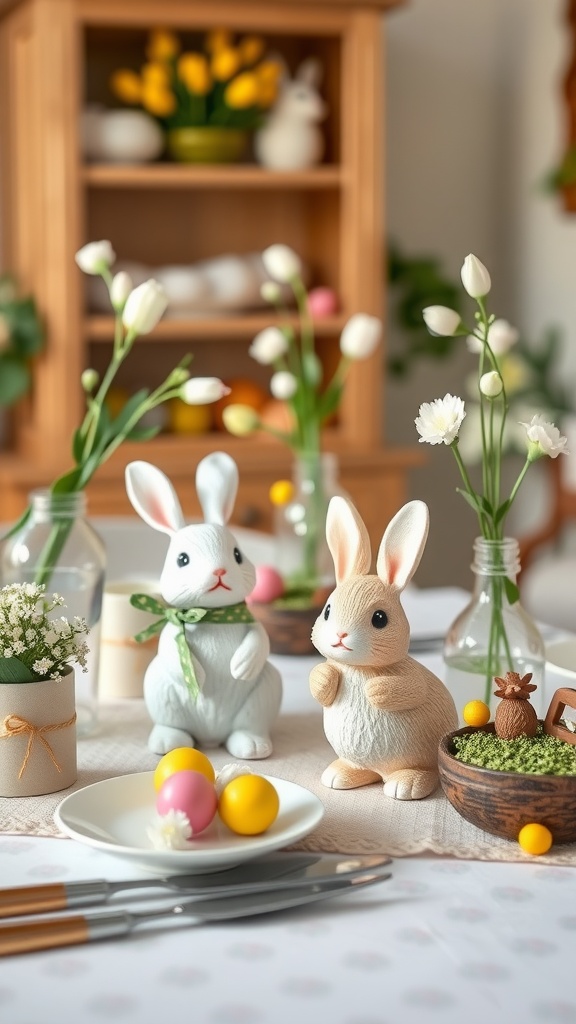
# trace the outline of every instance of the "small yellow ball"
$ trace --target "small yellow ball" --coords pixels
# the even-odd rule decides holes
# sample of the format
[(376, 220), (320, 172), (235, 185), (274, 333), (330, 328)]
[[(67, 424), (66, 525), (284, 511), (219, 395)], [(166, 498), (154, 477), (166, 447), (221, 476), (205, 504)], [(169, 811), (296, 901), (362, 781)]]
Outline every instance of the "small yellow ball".
[(218, 806), (219, 815), (226, 826), (232, 831), (241, 835), (255, 835), (266, 831), (275, 820), (279, 810), (279, 797), (274, 785), (262, 776), (249, 774), (234, 778), (225, 786), (220, 795)]
[(290, 480), (278, 480), (270, 488), (269, 495), (271, 502), (276, 506), (282, 506), (288, 504), (291, 500), (294, 494), (294, 487)]
[(487, 704), (480, 700), (474, 700), (467, 703), (463, 710), (463, 719), (468, 726), (479, 727), (486, 725), (490, 719), (490, 710)]
[(544, 825), (537, 823), (529, 823), (520, 830), (518, 837), (518, 842), (521, 848), (527, 853), (537, 856), (546, 853), (552, 845), (553, 841), (553, 837), (551, 831)]

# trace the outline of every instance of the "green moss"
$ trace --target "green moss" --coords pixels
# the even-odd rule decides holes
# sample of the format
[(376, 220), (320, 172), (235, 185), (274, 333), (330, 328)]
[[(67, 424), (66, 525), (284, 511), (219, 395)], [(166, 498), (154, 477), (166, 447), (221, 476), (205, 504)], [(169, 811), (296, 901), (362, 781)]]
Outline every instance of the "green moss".
[(524, 736), (509, 740), (499, 738), (493, 734), (478, 730), (469, 734), (454, 738), (455, 757), (464, 763), (494, 770), (549, 775), (576, 775), (576, 747), (543, 732), (541, 725), (536, 736), (532, 738)]

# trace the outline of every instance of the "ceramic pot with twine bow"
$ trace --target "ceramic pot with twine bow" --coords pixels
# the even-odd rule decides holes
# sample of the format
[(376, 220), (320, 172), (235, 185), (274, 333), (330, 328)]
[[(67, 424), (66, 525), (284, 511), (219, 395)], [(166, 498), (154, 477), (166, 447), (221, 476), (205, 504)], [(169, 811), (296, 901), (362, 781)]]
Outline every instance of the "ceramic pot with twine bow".
[(21, 683), (1, 683), (0, 688), (0, 797), (11, 797), (40, 795), (60, 791), (72, 785), (77, 779), (75, 691), (73, 666), (68, 666), (60, 679)]

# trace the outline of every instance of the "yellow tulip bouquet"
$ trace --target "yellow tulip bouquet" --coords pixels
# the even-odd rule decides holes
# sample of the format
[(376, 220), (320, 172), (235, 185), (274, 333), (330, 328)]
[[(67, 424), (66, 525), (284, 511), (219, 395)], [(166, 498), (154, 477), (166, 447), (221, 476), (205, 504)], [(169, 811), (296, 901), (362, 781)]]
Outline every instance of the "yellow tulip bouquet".
[(275, 102), (281, 73), (280, 61), (265, 57), (265, 41), (259, 36), (246, 35), (235, 41), (232, 33), (223, 29), (208, 32), (200, 49), (183, 50), (179, 36), (165, 29), (155, 29), (150, 32), (146, 52), (147, 60), (138, 71), (124, 68), (116, 70), (111, 77), (110, 86), (115, 96), (127, 105), (141, 107), (160, 122), (167, 129), (206, 126), (251, 130), (259, 126), (265, 111)]

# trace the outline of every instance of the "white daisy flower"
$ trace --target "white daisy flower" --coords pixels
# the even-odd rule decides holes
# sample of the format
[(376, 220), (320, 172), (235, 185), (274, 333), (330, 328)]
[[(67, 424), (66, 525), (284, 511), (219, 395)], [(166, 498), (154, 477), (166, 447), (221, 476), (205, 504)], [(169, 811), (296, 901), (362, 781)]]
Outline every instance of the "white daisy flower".
[(458, 435), (459, 430), (466, 414), (463, 400), (456, 396), (448, 394), (442, 399), (437, 399), (430, 403), (424, 403), (420, 406), (419, 415), (415, 420), (415, 424), (420, 437), (420, 442), (435, 444), (443, 443), (448, 445), (452, 444)]
[(179, 810), (171, 809), (163, 815), (157, 815), (155, 819), (147, 829), (147, 834), (154, 848), (159, 849), (184, 850), (190, 848), (190, 840), (193, 835), (193, 829), (186, 814)]

